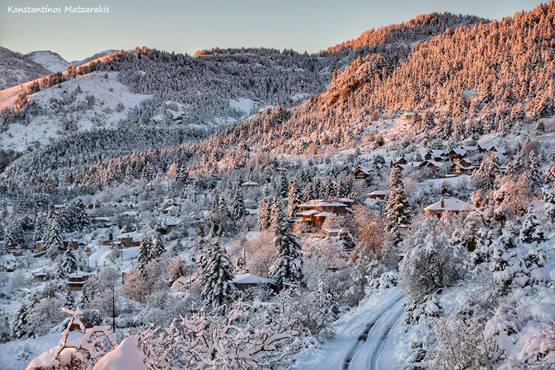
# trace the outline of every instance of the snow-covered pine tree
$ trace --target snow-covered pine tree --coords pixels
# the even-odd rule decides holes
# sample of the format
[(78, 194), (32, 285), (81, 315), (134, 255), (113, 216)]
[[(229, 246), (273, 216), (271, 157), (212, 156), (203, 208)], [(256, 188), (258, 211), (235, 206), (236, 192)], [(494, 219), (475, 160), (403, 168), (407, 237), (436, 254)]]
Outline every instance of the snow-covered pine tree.
[(479, 168), (473, 172), (472, 177), (476, 183), (478, 187), (486, 190), (490, 190), (494, 188), (495, 180), (498, 173), (499, 173), (498, 158), (496, 153), (487, 153), (480, 164)]
[(185, 185), (189, 184), (191, 180), (187, 171), (184, 167), (185, 166), (179, 166), (177, 172), (175, 180)]
[(474, 257), (474, 261), (475, 265), (483, 263), (489, 263), (491, 259), (493, 252), (493, 243), (496, 237), (496, 232), (497, 231), (483, 227), (477, 230), (475, 238), (476, 246)]
[(290, 182), (289, 186), (288, 201), (288, 214), (289, 216), (293, 216), (295, 212), (296, 208), (296, 207), (300, 202), (301, 204), (301, 197), (297, 181), (298, 180), (294, 179)]
[(210, 245), (206, 248), (201, 260), (202, 276), (201, 274), (202, 284), (202, 289), (201, 296), (206, 306), (225, 310), (226, 304), (232, 301), (236, 293), (236, 289), (232, 282), (234, 276), (230, 259), (218, 238), (215, 238)]
[(77, 230), (81, 231), (85, 227), (89, 225), (90, 221), (84, 205), (82, 201), (79, 199), (74, 202), (71, 205), (73, 216), (73, 223)]
[(49, 257), (53, 259), (55, 258), (64, 252), (64, 248), (62, 236), (62, 231), (61, 226), (55, 214), (50, 220), (43, 240), (45, 248)]
[(274, 244), (278, 252), (278, 257), (271, 270), (271, 275), (276, 281), (279, 286), (283, 286), (284, 283), (303, 284), (303, 274), (302, 269), (303, 265), (303, 261), (301, 248), (294, 235), (289, 232), (289, 224), (286, 219), (280, 206), (279, 205), (273, 208), (273, 217), (272, 224), (274, 236)]
[(517, 155), (507, 166), (507, 168), (505, 174), (509, 176), (516, 177), (521, 173), (524, 169), (525, 168), (523, 159), (521, 155)]
[(281, 198), (285, 198), (288, 196), (289, 184), (286, 176), (284, 174), (280, 177), (279, 190), (279, 194)]
[(152, 254), (152, 242), (149, 237), (145, 235), (141, 241), (139, 248), (138, 263), (138, 269), (144, 277), (146, 274), (146, 267), (151, 260)]
[(28, 301), (22, 304), (18, 310), (16, 315), (14, 319), (11, 324), (12, 336), (17, 339), (32, 337), (34, 334), (29, 327), (28, 317), (32, 307), (33, 307), (39, 302), (37, 297), (33, 294)]
[(522, 258), (518, 252), (518, 233), (514, 225), (508, 223), (502, 231), (502, 235), (493, 242), (493, 254), (490, 264), (490, 268), (493, 273), (494, 280), (504, 294), (508, 293), (511, 287), (515, 285), (519, 286), (523, 286), (528, 279), (526, 275), (526, 268)]
[(528, 164), (528, 170), (527, 175), (530, 182), (533, 188), (532, 191), (537, 192), (542, 186), (544, 181), (543, 176), (538, 158), (535, 152), (531, 151), (529, 155)]
[(555, 185), (555, 162), (552, 162), (548, 168), (545, 173), (544, 178), (546, 184), (551, 186)]
[(151, 257), (150, 255), (150, 260), (156, 259), (160, 257), (166, 250), (163, 242), (162, 237), (159, 233), (155, 239), (152, 248), (150, 249)]
[(315, 179), (313, 182), (314, 187), (313, 185), (314, 192), (312, 200), (313, 199), (317, 199), (321, 197), (322, 196), (321, 193), (322, 193), (321, 188), (321, 183), (320, 178), (315, 178)]
[(231, 208), (231, 212), (233, 217), (235, 221), (239, 221), (247, 214), (244, 201), (244, 197), (240, 187), (238, 185), (235, 189), (232, 201)]
[(520, 230), (520, 238), (523, 243), (531, 244), (536, 243), (540, 243), (546, 240), (545, 234), (541, 223), (533, 211), (534, 210), (529, 209), (524, 219), (524, 221)]
[(389, 193), (387, 199), (385, 207), (385, 231), (389, 233), (393, 238), (394, 244), (398, 243), (402, 238), (401, 234), (403, 229), (409, 226), (410, 222), (410, 212), (409, 203), (404, 188), (401, 176), (401, 167), (397, 166), (393, 166), (390, 175)]
[(309, 201), (316, 198), (314, 186), (314, 185), (311, 181), (306, 187), (303, 194), (303, 200), (305, 201)]
[(66, 294), (64, 300), (64, 307), (71, 309), (73, 309), (75, 306), (75, 300), (71, 291), (67, 289)]
[(268, 229), (271, 224), (270, 211), (270, 206), (269, 202), (265, 199), (264, 198), (260, 201), (259, 205), (258, 220), (258, 227), (260, 231), (262, 231)]
[(554, 188), (548, 186), (544, 186), (542, 189), (544, 204), (544, 211), (546, 216), (551, 223), (555, 223), (555, 189), (552, 189)]
[(331, 198), (335, 196), (335, 186), (330, 177), (326, 177), (323, 182), (322, 185), (321, 192), (321, 196), (326, 199), (327, 199)]
[(59, 278), (64, 278), (78, 270), (78, 265), (74, 250), (71, 246), (68, 246), (61, 257), (58, 262), (57, 274)]

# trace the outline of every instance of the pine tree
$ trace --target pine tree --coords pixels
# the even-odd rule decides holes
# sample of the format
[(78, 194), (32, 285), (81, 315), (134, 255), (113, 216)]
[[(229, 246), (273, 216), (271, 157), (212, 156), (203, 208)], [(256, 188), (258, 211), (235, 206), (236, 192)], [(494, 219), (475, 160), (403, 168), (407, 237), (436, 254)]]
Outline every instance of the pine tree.
[(528, 170), (527, 175), (530, 182), (533, 188), (533, 191), (536, 192), (542, 187), (543, 183), (543, 176), (537, 156), (535, 152), (531, 151), (529, 155)]
[(184, 167), (179, 165), (175, 180), (185, 185), (189, 184), (191, 182), (191, 178), (190, 178), (188, 173)]
[(528, 210), (528, 212), (525, 217), (522, 227), (520, 231), (520, 238), (522, 242), (527, 244), (540, 243), (546, 240), (544, 231), (542, 227), (540, 222), (532, 210)]
[(35, 295), (33, 295), (28, 302), (24, 303), (19, 309), (14, 319), (11, 324), (12, 336), (17, 339), (28, 337), (32, 337), (34, 334), (28, 327), (28, 317), (31, 310), (39, 301)]
[(297, 205), (301, 202), (301, 197), (298, 185), (296, 180), (294, 178), (289, 185), (288, 202), (288, 214), (289, 216), (293, 216), (296, 210)]
[(486, 190), (490, 190), (494, 188), (495, 181), (496, 177), (499, 172), (498, 159), (497, 155), (494, 153), (488, 153), (484, 158), (480, 164), (479, 168), (473, 172), (472, 177), (475, 181), (478, 187), (482, 188)]
[(513, 177), (517, 177), (524, 169), (524, 163), (521, 155), (519, 155), (515, 157), (513, 161), (508, 164), (505, 174)]
[(247, 214), (245, 206), (243, 194), (239, 186), (238, 188), (238, 185), (235, 189), (234, 196), (232, 202), (232, 210), (231, 212), (235, 221), (239, 221)]
[(72, 211), (74, 220), (73, 222), (77, 230), (81, 231), (85, 227), (89, 225), (90, 221), (84, 205), (82, 201), (79, 199), (72, 204)]
[(145, 235), (141, 241), (139, 248), (138, 263), (138, 268), (142, 275), (146, 277), (146, 267), (150, 261), (152, 256), (152, 242), (149, 237)]
[(60, 224), (56, 216), (51, 218), (43, 240), (45, 248), (49, 257), (54, 258), (64, 252), (64, 248), (62, 236), (62, 232)]
[(303, 200), (305, 201), (309, 201), (315, 199), (316, 199), (315, 191), (313, 183), (309, 183), (306, 187), (304, 192), (303, 195)]
[(517, 232), (513, 225), (509, 224), (502, 230), (502, 235), (493, 242), (493, 253), (490, 268), (493, 273), (494, 281), (499, 285), (501, 292), (505, 294), (509, 292), (510, 288), (515, 285), (524, 285), (524, 280), (527, 280), (525, 266), (523, 261), (517, 250), (518, 243)]
[(271, 225), (270, 212), (270, 206), (269, 202), (265, 199), (262, 199), (259, 204), (258, 219), (258, 227), (260, 231), (266, 230)]
[(151, 255), (150, 256), (150, 260), (156, 259), (160, 257), (166, 251), (161, 235), (158, 234), (150, 251)]
[(72, 247), (68, 246), (65, 250), (61, 258), (59, 259), (58, 264), (57, 274), (59, 278), (64, 278), (78, 270), (78, 265), (76, 256)]
[(201, 259), (202, 279), (202, 289), (201, 296), (207, 306), (225, 309), (225, 305), (233, 299), (236, 293), (236, 289), (232, 283), (233, 277), (232, 265), (229, 258), (217, 237), (206, 249)]
[(279, 190), (279, 194), (281, 198), (286, 198), (288, 194), (289, 186), (289, 184), (286, 176), (284, 175), (283, 174), (280, 178)]
[(64, 302), (64, 307), (71, 309), (75, 308), (75, 300), (71, 291), (67, 290)]
[(391, 169), (390, 176), (389, 192), (385, 208), (385, 225), (384, 229), (392, 236), (394, 244), (398, 243), (402, 239), (401, 234), (402, 230), (409, 226), (410, 222), (410, 218), (409, 203), (404, 188), (401, 176), (401, 169), (399, 166), (395, 166)]
[(330, 178), (326, 177), (323, 182), (322, 184), (321, 195), (323, 198), (328, 199), (334, 197), (335, 194), (334, 185)]
[(543, 193), (544, 205), (545, 214), (548, 219), (551, 223), (555, 223), (555, 191), (554, 189), (547, 186), (544, 186), (542, 190)]
[(545, 174), (544, 179), (546, 184), (551, 186), (555, 184), (555, 162), (552, 162), (550, 166), (548, 168)]
[(303, 284), (303, 274), (302, 270), (303, 262), (301, 248), (294, 235), (289, 232), (289, 225), (283, 214), (280, 206), (274, 208), (272, 224), (274, 236), (274, 243), (278, 252), (278, 256), (276, 261), (272, 268), (271, 276), (276, 280), (278, 286), (283, 286), (284, 283)]

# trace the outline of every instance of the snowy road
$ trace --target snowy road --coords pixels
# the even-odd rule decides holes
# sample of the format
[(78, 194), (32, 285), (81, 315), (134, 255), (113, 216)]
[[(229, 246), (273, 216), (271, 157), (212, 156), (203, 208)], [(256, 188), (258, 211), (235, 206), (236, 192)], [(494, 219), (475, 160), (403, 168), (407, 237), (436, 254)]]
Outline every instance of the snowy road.
[(378, 370), (398, 369), (401, 365), (393, 354), (399, 338), (397, 333), (393, 334), (393, 329), (399, 327), (403, 311), (404, 296), (399, 289), (394, 288), (385, 290), (372, 297), (351, 315), (345, 318), (337, 330), (337, 334), (333, 339), (317, 348), (309, 351), (301, 355), (296, 366), (296, 370), (365, 370), (369, 369)]

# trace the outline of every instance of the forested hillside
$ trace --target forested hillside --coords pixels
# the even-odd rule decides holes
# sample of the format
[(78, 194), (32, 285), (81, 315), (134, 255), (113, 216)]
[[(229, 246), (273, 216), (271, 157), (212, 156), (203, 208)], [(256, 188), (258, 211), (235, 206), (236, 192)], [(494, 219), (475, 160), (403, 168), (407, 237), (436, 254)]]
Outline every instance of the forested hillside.
[[(342, 72), (334, 77), (326, 91), (295, 108), (272, 108), (256, 115), (246, 121), (230, 127), (201, 143), (164, 151), (162, 157), (145, 163), (161, 163), (166, 166), (176, 160), (186, 161), (192, 170), (216, 172), (244, 165), (250, 160), (274, 154), (309, 154), (327, 147), (332, 150), (353, 147), (365, 139), (364, 132), (379, 118), (395, 117), (404, 112), (413, 113), (406, 127), (416, 133), (426, 131), (429, 137), (452, 139), (490, 132), (507, 132), (513, 127), (526, 125), (529, 120), (552, 115), (554, 107), (553, 92), (553, 73), (555, 62), (553, 51), (555, 3), (539, 6), (531, 12), (519, 13), (513, 17), (456, 29), (417, 44), (407, 57), (403, 51), (374, 52), (355, 60)], [(105, 172), (117, 168), (125, 174), (130, 162), (129, 157), (122, 157), (105, 164), (99, 164), (84, 172), (90, 175), (78, 177), (84, 182), (110, 179), (111, 175)], [(121, 174), (114, 173), (115, 178), (121, 178)]]

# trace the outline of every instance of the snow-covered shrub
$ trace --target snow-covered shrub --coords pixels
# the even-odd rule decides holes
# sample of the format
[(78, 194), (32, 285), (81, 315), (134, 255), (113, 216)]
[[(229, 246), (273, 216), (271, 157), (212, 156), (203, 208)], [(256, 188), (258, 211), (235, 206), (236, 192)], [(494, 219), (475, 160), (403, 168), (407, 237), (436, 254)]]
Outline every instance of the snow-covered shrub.
[[(74, 310), (62, 309), (67, 313), (71, 315), (57, 345), (34, 358), (29, 364), (26, 369), (31, 370), (64, 370), (91, 369), (99, 359), (112, 349), (117, 344), (109, 329), (101, 326), (97, 326), (90, 328), (86, 328), (80, 319), (82, 312), (79, 310)], [(83, 334), (74, 339), (70, 334), (75, 331)]]
[(527, 271), (519, 246), (519, 242), (515, 225), (507, 224), (503, 230), (502, 235), (493, 242), (493, 253), (490, 264), (490, 268), (493, 273), (493, 277), (501, 292), (506, 293), (513, 287), (518, 286), (522, 287), (528, 282)]
[(428, 295), (444, 287), (450, 286), (463, 276), (464, 258), (466, 251), (458, 245), (452, 243), (445, 231), (439, 231), (435, 228), (437, 221), (430, 218), (416, 225), (414, 231), (401, 244), (405, 251), (405, 255), (399, 266), (400, 285), (410, 299), (414, 302), (420, 301)]
[(250, 308), (245, 305), (238, 305), (228, 313), (224, 319), (219, 316), (209, 316), (203, 312), (195, 313), (189, 317), (182, 317), (166, 327), (151, 326), (139, 333), (139, 347), (146, 356), (146, 368), (167, 369), (172, 369), (176, 367), (192, 369), (225, 368), (270, 368), (276, 365), (285, 363), (287, 358), (293, 354), (288, 351), (287, 344), (299, 333), (286, 329), (285, 320), (276, 316), (262, 325), (253, 326), (243, 318), (249, 315)]
[(541, 223), (532, 210), (529, 210), (525, 217), (524, 221), (520, 230), (520, 240), (524, 243), (530, 244), (543, 242), (546, 239), (544, 231)]

